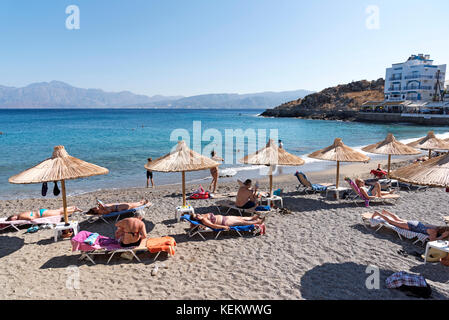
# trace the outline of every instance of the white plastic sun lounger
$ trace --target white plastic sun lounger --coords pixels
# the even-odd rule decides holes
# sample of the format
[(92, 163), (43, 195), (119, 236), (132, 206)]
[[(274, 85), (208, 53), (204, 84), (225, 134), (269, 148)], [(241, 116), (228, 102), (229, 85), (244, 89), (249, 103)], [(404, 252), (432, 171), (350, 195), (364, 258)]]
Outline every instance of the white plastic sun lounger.
[(6, 221), (7, 218), (0, 218), (0, 231), (11, 227), (17, 231), (20, 231), (18, 227), (18, 226), (29, 225), (35, 225), (48, 224), (55, 225), (62, 221), (63, 216), (59, 215), (61, 216), (54, 216), (48, 217), (38, 218), (31, 220), (24, 220)]
[(422, 245), (429, 240), (429, 236), (421, 233), (417, 233), (412, 231), (399, 228), (390, 224), (380, 217), (372, 218), (373, 213), (365, 213), (361, 215), (363, 223), (366, 228), (369, 226), (372, 228), (375, 228), (375, 233), (384, 227), (391, 230), (395, 231), (399, 238), (403, 241), (403, 237), (410, 240), (417, 238), (413, 243), (414, 244), (421, 242)]
[(102, 219), (105, 223), (109, 224), (109, 222), (105, 219), (107, 218), (111, 218), (115, 217), (115, 224), (119, 220), (122, 215), (126, 214), (131, 213), (135, 214), (138, 210), (143, 210), (149, 207), (153, 204), (149, 203), (148, 204), (132, 209), (122, 211), (118, 212), (112, 212), (108, 214), (102, 215), (95, 215), (88, 219), (88, 223), (93, 223), (98, 220)]

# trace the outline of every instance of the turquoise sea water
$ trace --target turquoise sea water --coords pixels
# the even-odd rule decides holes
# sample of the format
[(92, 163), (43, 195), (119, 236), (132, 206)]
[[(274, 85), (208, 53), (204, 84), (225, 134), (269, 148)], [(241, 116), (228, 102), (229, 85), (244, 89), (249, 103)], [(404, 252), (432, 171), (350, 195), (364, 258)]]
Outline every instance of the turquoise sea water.
[[(34, 165), (51, 156), (54, 146), (63, 144), (70, 155), (108, 168), (110, 173), (106, 175), (71, 181), (67, 182), (69, 194), (73, 194), (100, 189), (111, 188), (143, 187), (146, 179), (144, 165), (148, 157), (156, 158), (169, 152), (176, 142), (169, 139), (174, 129), (186, 129), (193, 136), (193, 121), (201, 121), (202, 134), (208, 129), (216, 129), (223, 134), (222, 148), (228, 147), (232, 142), (225, 140), (225, 129), (267, 129), (277, 129), (287, 151), (302, 156), (331, 144), (335, 137), (341, 137), (344, 143), (352, 147), (359, 147), (382, 140), (391, 131), (399, 140), (412, 139), (424, 136), (430, 129), (446, 137), (447, 127), (429, 127), (404, 124), (375, 124), (280, 118), (263, 118), (256, 116), (264, 110), (174, 110), (152, 109), (124, 109), (46, 110), (0, 110), (0, 142), (2, 154), (0, 161), (0, 198), (5, 199), (40, 196), (41, 185), (15, 185), (8, 183), (8, 178)], [(180, 174), (154, 173), (156, 184), (180, 183)], [(239, 170), (237, 177), (248, 177), (257, 174), (258, 170), (248, 171), (248, 168), (237, 163), (227, 163), (222, 167), (233, 167)], [(334, 164), (320, 161), (313, 162), (309, 160), (300, 170), (316, 170)], [(210, 176), (208, 171), (187, 173), (187, 180), (200, 180)], [(296, 168), (288, 168), (284, 173), (296, 170)], [(202, 141), (203, 148), (211, 141)], [(203, 185), (208, 185), (208, 181), (203, 181)], [(53, 189), (50, 184), (49, 193)]]

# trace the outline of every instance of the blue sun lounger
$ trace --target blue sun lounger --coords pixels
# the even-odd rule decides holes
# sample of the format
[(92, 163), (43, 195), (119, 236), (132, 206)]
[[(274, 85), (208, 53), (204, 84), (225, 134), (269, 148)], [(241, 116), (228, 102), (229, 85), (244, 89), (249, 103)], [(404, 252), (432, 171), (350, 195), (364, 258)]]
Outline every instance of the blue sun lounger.
[[(206, 240), (202, 233), (205, 232), (216, 232), (215, 240), (220, 234), (226, 230), (224, 229), (216, 229), (206, 226), (200, 222), (195, 220), (191, 220), (189, 215), (185, 213), (180, 219), (191, 223), (191, 227), (188, 233), (189, 237), (194, 237), (192, 236), (198, 235), (204, 240)], [(252, 232), (257, 235), (259, 227), (258, 229), (255, 225), (248, 225), (246, 226), (232, 226), (229, 231), (233, 231), (237, 232), (240, 237), (244, 237), (240, 232)]]
[(142, 210), (152, 205), (149, 203), (147, 204), (133, 209), (117, 212), (112, 212), (108, 214), (102, 215), (96, 215), (92, 217), (88, 220), (90, 224), (100, 219), (109, 224), (109, 222), (105, 219), (116, 217), (115, 223), (116, 222), (117, 222), (122, 215), (127, 214), (131, 214), (129, 213), (135, 214), (138, 210)]
[(297, 187), (298, 192), (303, 186), (303, 191), (306, 193), (310, 193), (321, 192), (326, 191), (330, 184), (323, 185), (321, 184), (313, 184), (308, 180), (306, 176), (303, 172), (298, 172), (298, 170), (295, 174), (300, 184)]

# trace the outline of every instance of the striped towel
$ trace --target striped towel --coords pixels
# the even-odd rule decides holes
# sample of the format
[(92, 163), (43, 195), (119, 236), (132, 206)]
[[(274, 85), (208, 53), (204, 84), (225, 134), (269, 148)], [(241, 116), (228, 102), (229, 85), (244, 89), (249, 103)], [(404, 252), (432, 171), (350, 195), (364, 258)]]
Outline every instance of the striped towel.
[(395, 231), (405, 238), (410, 239), (418, 238), (422, 243), (429, 239), (429, 236), (425, 234), (421, 233), (417, 233), (412, 231), (399, 228), (388, 223), (383, 219), (378, 217), (374, 218), (370, 218), (370, 226), (375, 227), (381, 224), (386, 227)]

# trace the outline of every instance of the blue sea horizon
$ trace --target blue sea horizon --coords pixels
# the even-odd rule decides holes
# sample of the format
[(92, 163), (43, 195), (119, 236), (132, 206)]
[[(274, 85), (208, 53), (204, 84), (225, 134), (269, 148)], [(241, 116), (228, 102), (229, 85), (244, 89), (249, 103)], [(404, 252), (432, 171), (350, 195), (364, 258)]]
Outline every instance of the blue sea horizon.
[[(8, 183), (8, 178), (29, 168), (50, 157), (55, 145), (64, 145), (68, 153), (73, 156), (109, 169), (110, 174), (67, 182), (69, 194), (76, 194), (103, 189), (145, 187), (146, 179), (144, 166), (149, 156), (155, 159), (170, 152), (178, 138), (170, 136), (177, 129), (188, 133), (190, 137), (188, 144), (193, 145), (192, 139), (200, 123), (200, 136), (214, 129), (219, 131), (224, 139), (220, 142), (207, 140), (201, 141), (201, 152), (213, 145), (220, 155), (220, 151), (230, 147), (234, 157), (220, 168), (235, 168), (239, 172), (233, 179), (260, 176), (257, 168), (240, 164), (237, 160), (248, 152), (248, 140), (245, 140), (245, 150), (235, 150), (235, 142), (225, 140), (225, 130), (253, 129), (257, 132), (267, 131), (267, 136), (262, 139), (265, 144), (270, 129), (275, 129), (286, 150), (307, 160), (306, 165), (300, 167), (283, 169), (283, 173), (292, 173), (297, 170), (306, 171), (315, 171), (334, 166), (332, 162), (320, 161), (312, 161), (304, 156), (314, 151), (330, 145), (336, 137), (342, 138), (346, 145), (357, 148), (382, 140), (390, 132), (394, 134), (398, 140), (410, 141), (425, 135), (431, 130), (449, 137), (449, 127), (433, 127), (408, 124), (381, 124), (288, 118), (269, 118), (257, 117), (264, 109), (131, 109), (107, 108), (103, 109), (0, 109), (0, 143), (4, 153), (0, 165), (0, 199), (14, 199), (40, 196), (41, 185), (16, 185)], [(156, 185), (180, 183), (180, 174), (154, 172)], [(187, 181), (208, 184), (209, 171), (187, 173)], [(380, 158), (370, 154), (371, 159)]]

